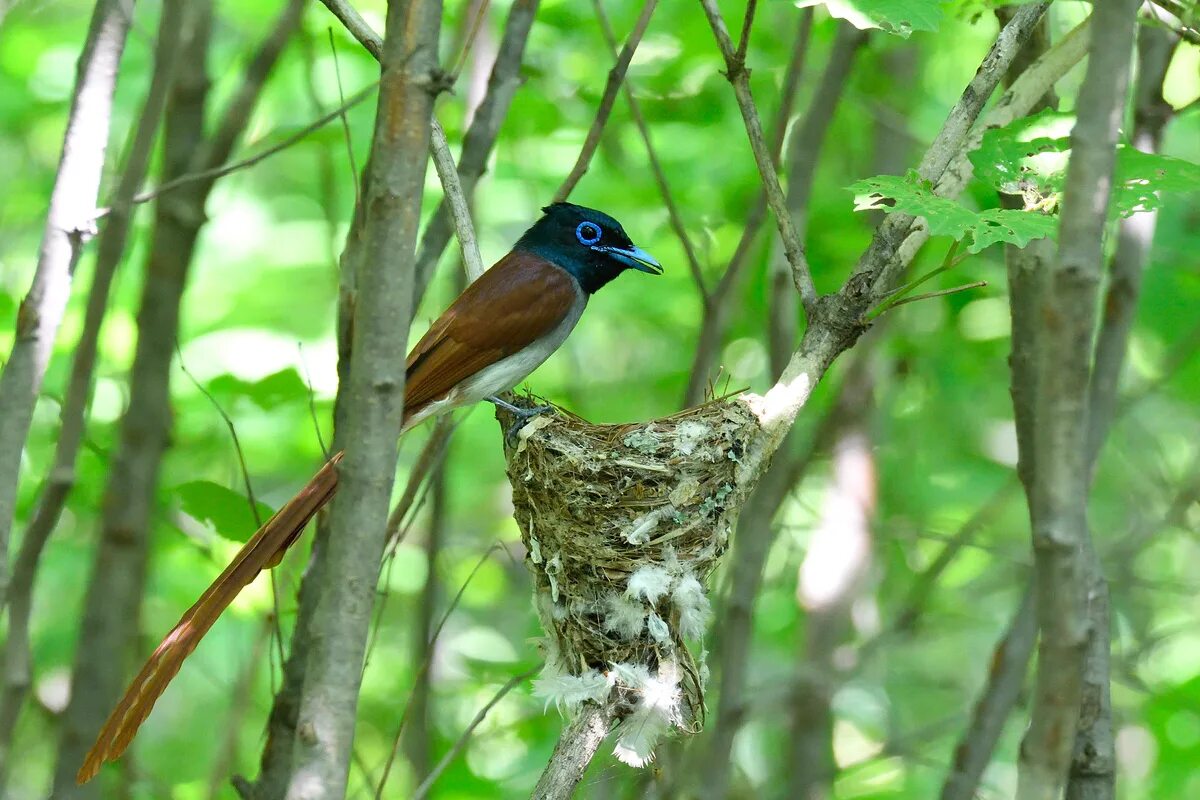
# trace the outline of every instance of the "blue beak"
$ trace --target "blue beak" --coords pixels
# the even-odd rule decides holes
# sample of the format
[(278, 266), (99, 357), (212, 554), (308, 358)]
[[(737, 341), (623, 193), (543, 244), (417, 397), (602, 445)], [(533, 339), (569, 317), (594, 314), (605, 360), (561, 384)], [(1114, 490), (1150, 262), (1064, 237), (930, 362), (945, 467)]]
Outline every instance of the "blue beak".
[(611, 255), (617, 260), (632, 268), (651, 274), (658, 275), (663, 274), (663, 267), (652, 255), (636, 246), (628, 248), (621, 248), (609, 246), (595, 248)]

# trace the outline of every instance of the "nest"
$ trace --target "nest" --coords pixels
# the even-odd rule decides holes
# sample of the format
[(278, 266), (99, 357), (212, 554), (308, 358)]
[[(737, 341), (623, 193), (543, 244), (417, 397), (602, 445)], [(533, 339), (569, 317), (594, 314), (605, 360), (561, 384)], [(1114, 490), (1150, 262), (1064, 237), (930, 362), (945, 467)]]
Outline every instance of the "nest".
[[(655, 712), (663, 727), (695, 732), (703, 725), (705, 669), (702, 637), (709, 612), (705, 583), (725, 551), (742, 499), (738, 472), (742, 455), (759, 430), (756, 418), (740, 399), (724, 397), (670, 417), (637, 424), (596, 425), (563, 411), (534, 418), (506, 444), (507, 470), (513, 493), (514, 513), (527, 549), (526, 563), (534, 578), (534, 601), (546, 634), (542, 644), (547, 664), (538, 691), (548, 699), (573, 708), (583, 701), (618, 702), (624, 715)], [(514, 418), (501, 408), (497, 415), (507, 431)], [(646, 762), (648, 751), (627, 757), (629, 763)], [(532, 407), (530, 398), (515, 398), (514, 405)]]

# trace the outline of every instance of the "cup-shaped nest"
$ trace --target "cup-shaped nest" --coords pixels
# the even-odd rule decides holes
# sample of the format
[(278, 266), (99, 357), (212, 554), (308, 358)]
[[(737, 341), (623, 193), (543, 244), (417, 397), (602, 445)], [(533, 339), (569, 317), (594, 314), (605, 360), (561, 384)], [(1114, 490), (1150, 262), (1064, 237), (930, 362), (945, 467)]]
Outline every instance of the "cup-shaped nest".
[[(639, 705), (651, 702), (645, 680), (657, 680), (655, 701), (671, 726), (696, 731), (703, 717), (703, 657), (688, 648), (700, 644), (709, 612), (705, 582), (725, 551), (742, 499), (737, 475), (744, 450), (759, 432), (756, 418), (738, 397), (715, 400), (672, 416), (637, 424), (594, 425), (560, 410), (533, 419), (507, 441), (506, 456), (515, 514), (527, 551), (526, 563), (533, 576), (535, 604), (545, 630), (544, 648), (547, 664), (542, 681), (558, 680), (560, 690), (546, 690), (544, 696), (569, 706), (585, 700), (605, 701), (615, 689), (629, 713), (639, 713)], [(514, 417), (501, 409), (497, 418), (508, 431)], [(514, 404), (530, 408), (532, 400), (516, 397)]]

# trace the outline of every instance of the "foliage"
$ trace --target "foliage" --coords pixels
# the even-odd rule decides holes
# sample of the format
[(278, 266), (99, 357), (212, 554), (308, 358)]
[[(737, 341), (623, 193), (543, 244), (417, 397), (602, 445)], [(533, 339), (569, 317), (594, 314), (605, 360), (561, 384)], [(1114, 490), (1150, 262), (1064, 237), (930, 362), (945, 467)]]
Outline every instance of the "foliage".
[(844, 20), (860, 29), (879, 29), (906, 38), (916, 31), (936, 31), (943, 16), (943, 3), (938, 0), (796, 0), (796, 5), (801, 8), (823, 4), (831, 16)]
[[(985, 132), (980, 147), (969, 155), (977, 177), (998, 191), (1053, 202), (1065, 184), (1067, 163), (1070, 152), (1070, 131), (1074, 124), (1074, 114), (1046, 110)], [(1200, 164), (1168, 156), (1143, 152), (1124, 142), (1118, 149), (1114, 181), (1113, 209), (1118, 216), (1125, 216), (1162, 207), (1164, 193), (1192, 192), (1200, 185)]]
[(1040, 212), (1006, 209), (988, 209), (977, 212), (968, 209), (959, 203), (936, 195), (928, 182), (922, 181), (915, 171), (911, 170), (903, 177), (883, 175), (861, 180), (847, 187), (856, 194), (855, 211), (879, 209), (889, 213), (899, 212), (925, 218), (932, 235), (945, 235), (968, 242), (968, 252), (976, 253), (998, 242), (1004, 242), (1023, 247), (1033, 240), (1054, 235), (1057, 225), (1055, 218)]

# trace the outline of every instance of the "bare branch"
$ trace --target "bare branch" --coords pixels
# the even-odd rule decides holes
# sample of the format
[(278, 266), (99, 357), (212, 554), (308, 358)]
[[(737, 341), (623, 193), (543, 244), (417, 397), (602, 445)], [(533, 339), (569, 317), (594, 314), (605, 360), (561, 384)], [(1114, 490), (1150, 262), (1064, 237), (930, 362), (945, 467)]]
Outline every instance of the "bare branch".
[[(799, 239), (803, 243), (806, 233), (809, 207), (816, 170), (825, 138), (841, 99), (859, 49), (866, 41), (866, 35), (848, 23), (841, 22), (824, 73), (809, 106), (794, 125), (787, 156), (786, 173), (788, 177), (786, 203)], [(772, 378), (780, 375), (795, 347), (798, 322), (793, 278), (785, 253), (775, 249), (769, 267), (770, 290), (769, 294), (768, 349)]]
[(1030, 496), (1039, 625), (1041, 632), (1035, 700), (1019, 763), (1018, 798), (1059, 798), (1066, 778), (1079, 715), (1083, 659), (1089, 632), (1087, 588), (1090, 567), (1086, 555), (1090, 541), (1086, 521), (1089, 480), (1087, 465), (1087, 408), (1092, 336), (1101, 271), (1103, 233), (1110, 196), (1117, 136), (1129, 75), (1138, 0), (1102, 0), (1095, 5), (1088, 69), (1077, 101), (1078, 114), (1063, 197), (1057, 258), (1048, 275), (1036, 317), (1037, 365), (1034, 410), (1034, 461), (1037, 475)]
[(554, 202), (561, 202), (566, 200), (585, 173), (596, 150), (632, 58), (646, 30), (657, 4), (657, 0), (647, 0), (613, 67), (609, 72), (605, 88), (594, 119), (575, 163), (554, 196)]
[(612, 728), (616, 718), (615, 709), (611, 703), (600, 706), (588, 702), (561, 734), (547, 767), (540, 778), (531, 796), (531, 800), (569, 800), (596, 752)]
[(152, 76), (132, 138), (132, 142), (112, 200), (113, 211), (98, 236), (96, 261), (82, 330), (74, 349), (71, 370), (60, 414), (60, 427), (52, 466), (34, 514), (25, 531), (15, 562), (9, 596), (8, 634), (4, 648), (4, 693), (0, 701), (0, 795), (6, 782), (10, 741), (31, 680), (29, 628), (34, 583), (41, 554), (59, 519), (76, 479), (76, 463), (85, 428), (86, 407), (91, 394), (101, 326), (106, 313), (113, 277), (125, 253), (132, 212), (130, 208), (133, 196), (144, 179), (174, 72), (181, 31), (184, 3), (180, 0), (165, 1), (156, 40)]
[[(464, 137), (458, 164), (458, 175), (469, 207), (476, 184), (486, 169), (489, 156), (514, 95), (521, 84), (521, 68), (524, 50), (538, 5), (538, 0), (514, 0), (510, 10), (505, 29), (489, 79), (487, 93), (477, 110)], [(419, 302), (432, 276), (437, 263), (453, 232), (447, 203), (443, 200), (427, 223), (421, 238), (416, 264), (416, 282), (414, 290), (414, 303)]]
[(758, 111), (749, 86), (749, 75), (743, 60), (739, 60), (730, 36), (715, 0), (700, 0), (726, 64), (726, 76), (732, 85), (741, 111), (751, 146), (766, 194), (768, 204), (775, 216), (795, 285), (806, 313), (811, 317), (817, 298), (816, 290), (803, 248), (792, 221), (773, 161), (764, 138)]
[(347, 0), (320, 0), (328, 9), (343, 25), (350, 34), (378, 61), (382, 60), (383, 50), (383, 41), (378, 35)]
[(431, 148), (434, 164), (450, 208), (460, 246), (468, 281), (473, 281), (479, 278), (485, 270), (480, 253), (468, 204), (458, 177), (458, 172), (451, 154), (445, 132), (435, 118), (431, 123)]
[[(362, 89), (355, 94), (340, 107), (322, 116), (303, 128), (289, 135), (277, 143), (253, 155), (237, 161), (181, 175), (149, 190), (137, 194), (133, 199), (133, 203), (145, 203), (184, 186), (201, 181), (209, 182), (233, 173), (256, 165), (266, 159), (302, 141), (315, 131), (344, 116), (345, 112), (372, 96), (377, 88), (377, 82)], [(101, 212), (100, 216), (109, 212)]]
[[(702, 269), (678, 207), (672, 194), (652, 140), (649, 128), (630, 84), (627, 80), (622, 87), (632, 117), (643, 141), (655, 180), (667, 211), (671, 225), (683, 248), (691, 273), (704, 305), (708, 306), (709, 298), (703, 277)], [(618, 56), (615, 37), (601, 0), (593, 0), (593, 5), (603, 34), (613, 58)]]
[(89, 236), (106, 152), (117, 73), (130, 25), (129, 12), (121, 0), (101, 0), (96, 4), (80, 58), (55, 181), (49, 200), (47, 218), (32, 283), (17, 316), (15, 337), (11, 352), (0, 374), (0, 608), (7, 596), (9, 579), (9, 541), (13, 522), (21, 458), (55, 338), (64, 313), (81, 244)]
[[(724, 273), (716, 286), (709, 295), (683, 401), (683, 407), (689, 407), (701, 402), (726, 328), (731, 307), (751, 256), (757, 235), (766, 218), (767, 208), (765, 191), (760, 188), (756, 202), (744, 221), (742, 234)], [(798, 26), (781, 93), (780, 104), (773, 123), (770, 142), (773, 163), (778, 164), (797, 89), (804, 71), (812, 29), (813, 9), (809, 7), (798, 11)]]

